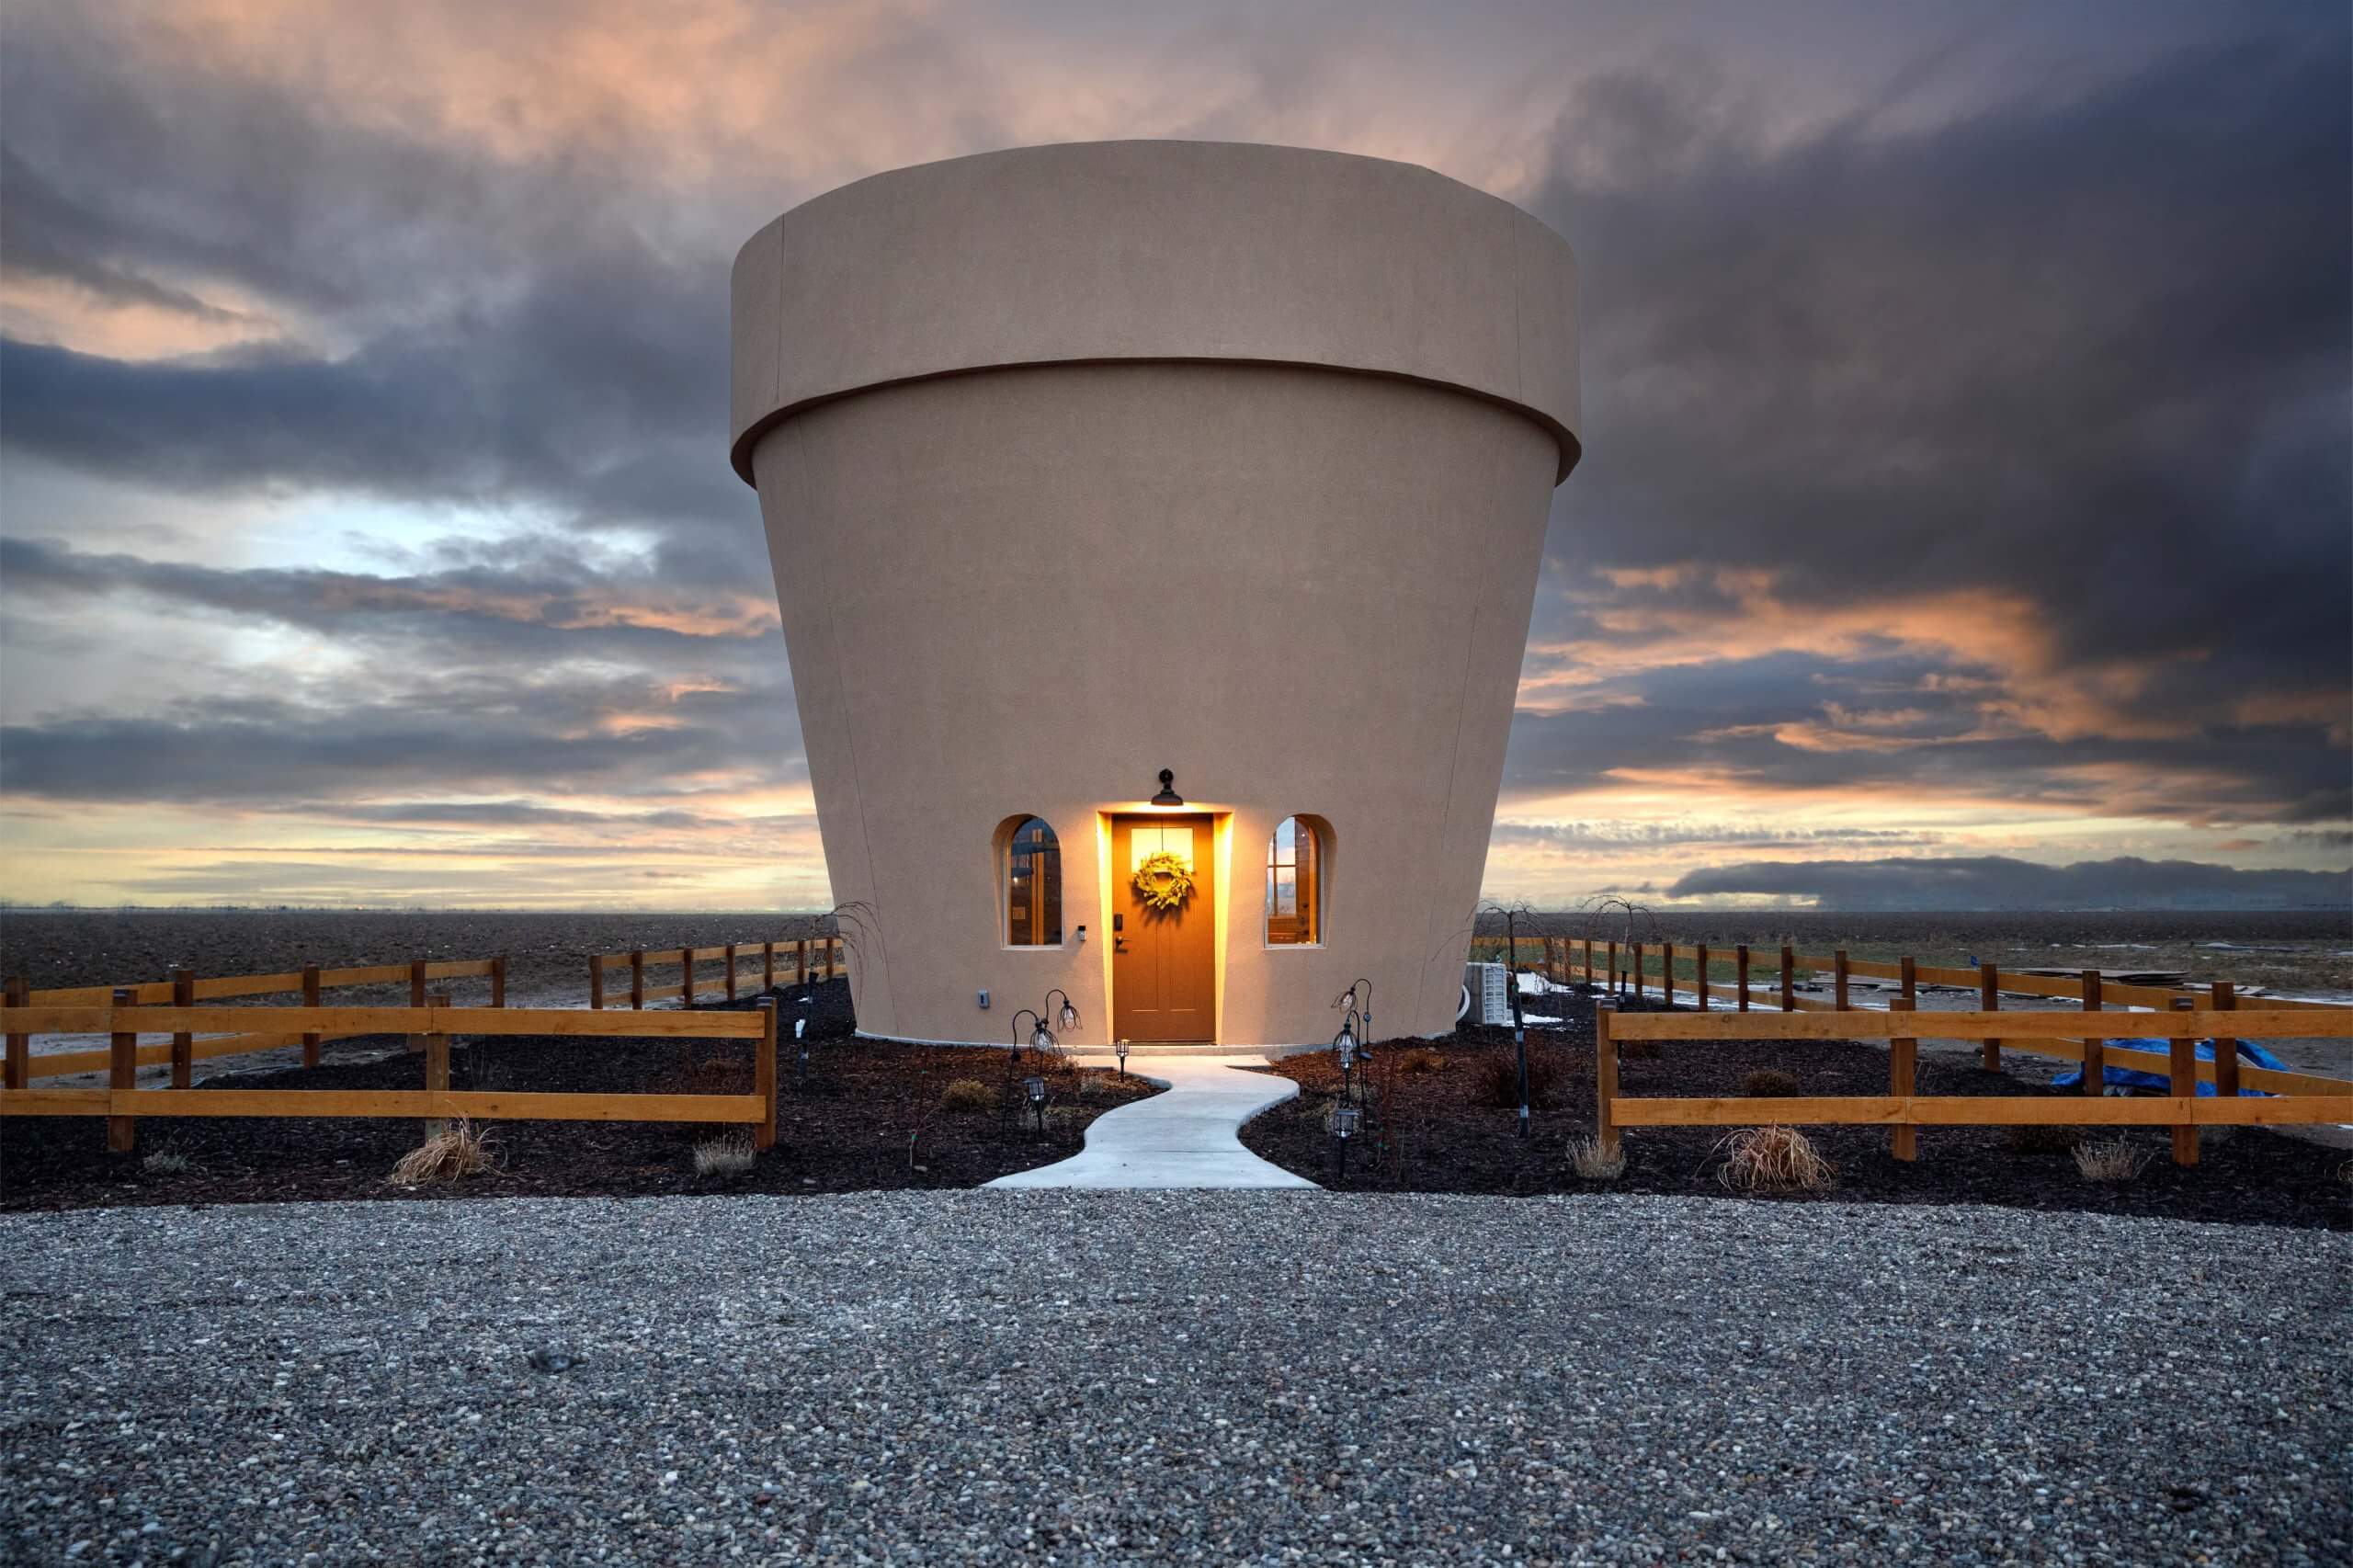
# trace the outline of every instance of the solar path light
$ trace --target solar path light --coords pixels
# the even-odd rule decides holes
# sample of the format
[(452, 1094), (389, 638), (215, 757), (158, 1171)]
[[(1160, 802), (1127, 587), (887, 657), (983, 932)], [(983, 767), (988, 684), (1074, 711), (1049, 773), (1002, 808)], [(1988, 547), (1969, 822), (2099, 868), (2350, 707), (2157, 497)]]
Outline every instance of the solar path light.
[(1347, 1145), (1359, 1129), (1361, 1111), (1355, 1107), (1343, 1104), (1336, 1107), (1332, 1114), (1332, 1131), (1337, 1145), (1338, 1179), (1345, 1182)]

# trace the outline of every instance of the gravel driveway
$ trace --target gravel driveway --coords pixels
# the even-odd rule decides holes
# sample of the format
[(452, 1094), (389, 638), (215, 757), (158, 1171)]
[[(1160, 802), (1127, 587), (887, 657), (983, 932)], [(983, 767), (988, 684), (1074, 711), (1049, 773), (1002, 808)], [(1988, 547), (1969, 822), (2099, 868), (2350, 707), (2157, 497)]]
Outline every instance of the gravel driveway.
[(1051, 1191), (104, 1210), (0, 1218), (0, 1561), (551, 1561), (1559, 1562), (2325, 1562), (2353, 1561), (2353, 1237), (1995, 1210), (1751, 1204), (1661, 1198), (1563, 1199)]

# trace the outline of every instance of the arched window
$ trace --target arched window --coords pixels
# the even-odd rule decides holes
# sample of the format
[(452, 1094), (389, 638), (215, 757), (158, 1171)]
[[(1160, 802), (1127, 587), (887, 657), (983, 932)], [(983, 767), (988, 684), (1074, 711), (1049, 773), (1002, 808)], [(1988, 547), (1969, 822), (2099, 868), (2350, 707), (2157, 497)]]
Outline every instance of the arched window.
[(1267, 908), (1266, 938), (1268, 945), (1311, 945), (1321, 941), (1322, 865), (1318, 834), (1307, 818), (1294, 816), (1282, 820), (1270, 839), (1267, 867)]
[(1008, 845), (1006, 874), (1007, 903), (1006, 940), (1012, 946), (1058, 946), (1063, 942), (1061, 878), (1057, 835), (1042, 819), (1030, 817), (1021, 820), (1012, 833)]

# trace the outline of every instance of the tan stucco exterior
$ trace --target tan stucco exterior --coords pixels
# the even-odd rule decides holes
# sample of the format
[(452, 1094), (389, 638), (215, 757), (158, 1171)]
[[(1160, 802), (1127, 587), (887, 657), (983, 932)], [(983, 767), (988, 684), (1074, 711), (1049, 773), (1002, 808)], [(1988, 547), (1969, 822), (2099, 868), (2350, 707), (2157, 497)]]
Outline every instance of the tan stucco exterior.
[[(755, 235), (734, 270), (733, 462), (759, 489), (834, 896), (873, 912), (854, 969), (862, 1028), (910, 1039), (1004, 1041), (1013, 1011), (1065, 986), (1086, 1017), (1077, 1043), (1103, 1041), (1110, 1017), (1108, 812), (1141, 808), (1168, 767), (1191, 809), (1217, 815), (1218, 1040), (1254, 1047), (1328, 1040), (1333, 996), (1360, 974), (1372, 979), (1381, 1035), (1449, 1028), (1487, 846), (1552, 487), (1576, 460), (1574, 269), (1566, 244), (1521, 211), (1421, 168), (1331, 153), (1211, 143), (1129, 142), (993, 153), (879, 176), (809, 201)], [(1270, 949), (1264, 940), (1264, 846), (1277, 822), (1301, 812), (1329, 824), (1321, 945)], [(1059, 949), (1005, 946), (1001, 828), (1026, 812), (1045, 817), (1061, 839), (1065, 940)]]

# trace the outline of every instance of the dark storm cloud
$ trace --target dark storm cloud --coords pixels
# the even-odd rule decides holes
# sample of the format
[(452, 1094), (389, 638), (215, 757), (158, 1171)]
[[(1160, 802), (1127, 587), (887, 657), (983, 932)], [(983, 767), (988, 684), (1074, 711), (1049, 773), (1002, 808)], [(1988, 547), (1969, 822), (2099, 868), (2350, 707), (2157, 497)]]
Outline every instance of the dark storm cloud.
[(703, 588), (684, 592), (668, 574), (635, 563), (608, 573), (549, 540), (507, 540), (487, 559), (460, 546), (457, 565), (402, 576), (293, 568), (222, 568), (76, 551), (48, 540), (0, 538), (0, 577), (14, 593), (42, 597), (119, 596), (326, 632), (352, 641), (402, 642), (404, 655), (454, 667), (492, 656), (514, 660), (616, 659), (709, 668), (714, 662), (779, 678), (781, 633), (765, 580), (722, 597)]
[(1673, 899), (1749, 894), (1814, 901), (1822, 907), (1844, 911), (1924, 910), (2165, 908), (2343, 908), (2353, 900), (2353, 871), (2251, 870), (2186, 861), (2124, 858), (2053, 867), (2002, 857), (1740, 863), (1687, 874), (1666, 891)]
[(188, 359), (131, 363), (0, 338), (0, 442), (96, 475), (197, 491), (355, 490), (393, 499), (551, 506), (577, 526), (641, 525), (695, 538), (667, 562), (690, 582), (760, 567), (756, 504), (723, 463), (728, 248), (717, 241), (656, 244), (641, 222), (665, 198), (629, 187), (620, 169), (585, 156), (511, 164), (349, 119), (266, 82), (193, 70), (156, 73), (108, 51), (104, 29), (61, 14), (13, 21), (5, 59), (6, 226), (0, 261), (11, 274), (63, 278), (103, 294), (215, 317), (225, 312), (155, 278), (190, 277), (285, 312), (280, 330), (252, 345)]
[(2215, 713), (2256, 691), (2343, 691), (2353, 632), (2346, 530), (2353, 502), (2347, 368), (2353, 343), (2353, 115), (2344, 12), (2334, 9), (2300, 33), (2177, 55), (2120, 84), (1893, 135), (1858, 120), (1768, 151), (1705, 75), (1618, 77), (1580, 93), (1555, 133), (1556, 177), (1535, 205), (1577, 244), (1583, 273), (1587, 458), (1570, 485), (1563, 548), (1569, 572), (1693, 562), (1783, 573), (1779, 595), (1797, 604), (1842, 605), (1965, 584), (1993, 587), (2035, 606), (2060, 663), (2137, 661), (2151, 674), (2132, 710)]

